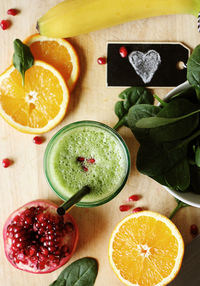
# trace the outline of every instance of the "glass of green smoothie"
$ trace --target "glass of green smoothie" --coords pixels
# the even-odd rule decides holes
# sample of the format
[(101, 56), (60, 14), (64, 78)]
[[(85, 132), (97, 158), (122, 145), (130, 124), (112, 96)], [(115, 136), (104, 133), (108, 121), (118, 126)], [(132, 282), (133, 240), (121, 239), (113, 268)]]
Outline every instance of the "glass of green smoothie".
[(128, 149), (124, 141), (118, 133), (107, 125), (94, 121), (79, 121), (68, 125), (61, 129), (52, 137), (47, 146), (44, 157), (44, 168), (46, 177), (48, 182), (57, 195), (65, 201), (69, 200), (75, 194), (85, 186), (89, 186), (90, 192), (82, 197), (82, 199), (75, 204), (80, 207), (93, 207), (101, 205), (113, 199), (123, 188), (127, 180), (130, 169), (130, 157)]

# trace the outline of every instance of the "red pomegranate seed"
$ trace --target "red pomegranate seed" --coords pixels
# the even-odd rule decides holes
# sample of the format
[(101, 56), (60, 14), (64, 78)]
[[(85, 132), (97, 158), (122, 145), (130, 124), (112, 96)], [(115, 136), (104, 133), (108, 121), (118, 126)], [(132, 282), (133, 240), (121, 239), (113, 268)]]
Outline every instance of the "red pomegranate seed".
[(51, 255), (48, 255), (48, 259), (51, 261), (53, 261), (55, 257), (53, 254), (49, 254)]
[(77, 161), (80, 162), (82, 162), (86, 159), (83, 157), (77, 157)]
[(129, 197), (128, 200), (129, 201), (137, 201), (141, 198), (140, 197), (139, 195), (133, 195)]
[(102, 65), (106, 64), (106, 58), (104, 57), (100, 57), (97, 59), (97, 63), (100, 65)]
[(196, 236), (198, 233), (198, 228), (196, 224), (192, 224), (190, 227), (190, 231), (192, 235)]
[(54, 246), (49, 246), (48, 249), (49, 252), (52, 253), (57, 250), (56, 249)]
[(17, 9), (12, 8), (8, 10), (7, 9), (7, 14), (10, 15), (14, 16), (18, 14), (19, 12), (19, 10)]
[(2, 160), (2, 166), (5, 168), (9, 167), (12, 163), (12, 161), (10, 159), (6, 158)]
[(143, 210), (141, 207), (136, 207), (138, 208), (135, 208), (131, 211), (134, 213), (139, 212)]
[(37, 249), (37, 247), (33, 245), (32, 245), (29, 250), (29, 254), (31, 257), (35, 255), (36, 255)]
[(91, 158), (86, 160), (88, 161), (87, 162), (91, 164), (94, 164), (95, 163), (95, 159)]
[(121, 212), (122, 210), (122, 212), (130, 210), (131, 206), (129, 205), (121, 205), (119, 208)]
[(42, 144), (44, 142), (44, 138), (40, 136), (35, 136), (33, 139), (33, 143), (37, 144), (38, 145)]
[(88, 171), (88, 168), (84, 166), (82, 166), (83, 171), (86, 172)]
[(8, 29), (11, 25), (11, 21), (9, 20), (2, 20), (0, 23), (0, 25), (2, 29), (3, 30), (4, 30)]
[(123, 46), (121, 48), (120, 46), (119, 52), (121, 57), (123, 58), (127, 57), (128, 51), (127, 53), (127, 49)]
[(40, 248), (41, 252), (44, 256), (47, 256), (49, 253), (47, 249), (47, 248), (41, 246)]

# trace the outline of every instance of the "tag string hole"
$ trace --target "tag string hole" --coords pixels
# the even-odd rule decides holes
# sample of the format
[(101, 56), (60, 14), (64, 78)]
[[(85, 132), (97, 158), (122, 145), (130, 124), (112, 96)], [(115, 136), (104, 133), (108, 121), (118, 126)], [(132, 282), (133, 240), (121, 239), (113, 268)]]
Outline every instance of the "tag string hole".
[(186, 65), (183, 61), (178, 61), (176, 65), (176, 67), (178, 70), (182, 70), (188, 67)]

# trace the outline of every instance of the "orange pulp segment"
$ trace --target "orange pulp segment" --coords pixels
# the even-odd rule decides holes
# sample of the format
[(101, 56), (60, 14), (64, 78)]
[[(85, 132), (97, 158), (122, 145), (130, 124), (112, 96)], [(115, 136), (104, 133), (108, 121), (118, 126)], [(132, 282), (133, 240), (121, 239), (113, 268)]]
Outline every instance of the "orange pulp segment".
[(131, 215), (122, 220), (116, 227), (111, 236), (109, 246), (109, 259), (112, 267), (117, 276), (125, 285), (134, 286), (159, 286), (168, 284), (177, 274), (181, 266), (184, 250), (184, 245), (183, 240), (176, 226), (168, 219), (160, 214), (148, 211), (143, 211)]
[(69, 91), (60, 73), (51, 66), (41, 61), (35, 61), (33, 66), (25, 72), (25, 85), (23, 88), (21, 73), (12, 66), (7, 69), (4, 73), (0, 75), (0, 115), (12, 126), (20, 131), (27, 133), (35, 133), (37, 134), (46, 132), (58, 124), (64, 116), (69, 102)]
[(74, 48), (69, 41), (64, 39), (50, 38), (36, 34), (26, 39), (25, 42), (30, 48), (35, 60), (41, 60), (51, 65), (59, 71), (63, 77), (69, 87), (70, 91), (72, 91), (77, 81), (79, 74), (80, 67), (79, 62), (78, 56)]

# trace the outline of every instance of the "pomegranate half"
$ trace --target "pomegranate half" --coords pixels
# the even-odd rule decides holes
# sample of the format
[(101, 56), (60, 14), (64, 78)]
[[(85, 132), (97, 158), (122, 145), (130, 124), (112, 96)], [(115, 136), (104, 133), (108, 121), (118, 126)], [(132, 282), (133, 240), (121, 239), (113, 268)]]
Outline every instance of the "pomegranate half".
[(3, 232), (5, 253), (7, 258), (12, 265), (17, 268), (32, 273), (48, 273), (57, 269), (66, 263), (70, 258), (74, 252), (78, 241), (78, 228), (73, 218), (67, 213), (63, 216), (59, 216), (56, 211), (57, 209), (57, 205), (49, 201), (43, 200), (36, 200), (26, 204), (12, 213), (8, 218), (4, 226)]

